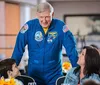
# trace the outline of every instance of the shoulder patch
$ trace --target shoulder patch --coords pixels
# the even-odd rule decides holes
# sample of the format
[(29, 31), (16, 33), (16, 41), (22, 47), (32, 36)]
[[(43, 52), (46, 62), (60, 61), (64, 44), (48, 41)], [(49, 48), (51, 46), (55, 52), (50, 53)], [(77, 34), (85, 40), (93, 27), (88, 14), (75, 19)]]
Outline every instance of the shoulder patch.
[(68, 31), (69, 29), (67, 25), (64, 25), (63, 27), (63, 31), (64, 33)]
[(21, 33), (25, 33), (28, 29), (28, 24), (25, 24), (21, 29), (20, 31)]

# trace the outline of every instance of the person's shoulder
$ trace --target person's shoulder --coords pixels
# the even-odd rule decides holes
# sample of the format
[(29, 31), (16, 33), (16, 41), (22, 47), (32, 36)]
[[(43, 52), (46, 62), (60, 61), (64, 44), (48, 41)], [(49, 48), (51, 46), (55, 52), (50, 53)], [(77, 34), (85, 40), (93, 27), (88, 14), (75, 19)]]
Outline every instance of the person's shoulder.
[(64, 22), (58, 19), (54, 18), (53, 18), (52, 22), (54, 26), (55, 24), (55, 27), (59, 29), (56, 29), (60, 32), (58, 33), (62, 33), (63, 31), (63, 26), (66, 24)]
[(68, 71), (73, 72), (77, 69), (77, 67), (73, 67)]
[(35, 28), (36, 26), (39, 22), (40, 21), (36, 18), (34, 19), (32, 19), (26, 22), (23, 27), (24, 29), (27, 25), (28, 30), (32, 30), (34, 26)]
[(68, 70), (67, 74), (69, 75), (74, 73), (75, 68), (70, 68), (72, 69)]
[(67, 72), (70, 74), (76, 74), (79, 70), (81, 68), (77, 67), (73, 67)]
[(100, 81), (100, 75), (98, 74), (92, 73), (94, 74), (90, 74), (92, 75), (88, 78), (98, 80)]
[(53, 21), (57, 23), (61, 23), (63, 24), (65, 23), (61, 20), (56, 18), (53, 18)]
[(29, 24), (33, 23), (31, 24), (36, 23), (38, 22), (38, 19), (36, 18), (34, 19), (32, 19), (26, 22)]

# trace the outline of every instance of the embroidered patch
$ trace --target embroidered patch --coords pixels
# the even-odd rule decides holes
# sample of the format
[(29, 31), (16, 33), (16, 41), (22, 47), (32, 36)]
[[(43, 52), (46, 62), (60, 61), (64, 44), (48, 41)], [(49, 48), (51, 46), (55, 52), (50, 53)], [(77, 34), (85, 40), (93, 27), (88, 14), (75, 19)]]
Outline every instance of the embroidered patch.
[(37, 31), (35, 34), (35, 40), (38, 41), (42, 41), (43, 40), (43, 36), (41, 31)]
[(21, 33), (25, 33), (28, 29), (28, 24), (25, 24), (21, 29), (20, 31)]
[(57, 36), (57, 32), (50, 32), (48, 33), (48, 37), (47, 41), (48, 43), (52, 43), (53, 41)]
[(63, 27), (63, 31), (64, 33), (68, 31), (69, 29), (67, 25), (64, 25)]

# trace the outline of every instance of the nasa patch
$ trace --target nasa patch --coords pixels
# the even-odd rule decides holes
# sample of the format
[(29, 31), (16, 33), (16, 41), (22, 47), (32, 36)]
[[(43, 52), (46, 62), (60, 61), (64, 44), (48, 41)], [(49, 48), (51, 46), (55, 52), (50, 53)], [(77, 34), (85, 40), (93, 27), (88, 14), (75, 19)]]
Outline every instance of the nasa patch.
[(42, 41), (43, 40), (43, 36), (41, 31), (37, 31), (35, 34), (35, 40), (38, 41)]

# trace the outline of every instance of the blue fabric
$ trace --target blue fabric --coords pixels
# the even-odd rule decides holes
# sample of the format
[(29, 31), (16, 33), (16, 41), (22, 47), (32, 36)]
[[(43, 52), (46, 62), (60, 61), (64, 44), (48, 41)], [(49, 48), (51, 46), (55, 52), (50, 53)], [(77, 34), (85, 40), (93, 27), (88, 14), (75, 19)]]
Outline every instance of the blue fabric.
[[(39, 20), (37, 19), (33, 19), (35, 20), (31, 20), (26, 23), (28, 26), (28, 30), (24, 32), (22, 32), (20, 31), (17, 37), (17, 39), (13, 54), (12, 53), (12, 58), (16, 60), (18, 66), (19, 62), (20, 63), (24, 50), (25, 52), (25, 47), (28, 43), (29, 58), (28, 63), (28, 75), (34, 78), (36, 78), (36, 80), (41, 82), (44, 81), (46, 82), (44, 83), (52, 83), (53, 81), (51, 82), (50, 82), (54, 77), (54, 80), (56, 79), (60, 76), (62, 75), (61, 60), (62, 52), (61, 54), (62, 46), (63, 44), (65, 48), (68, 56), (70, 60), (73, 67), (78, 65), (76, 63), (78, 59), (78, 54), (76, 48), (76, 43), (74, 38), (71, 32), (70, 31), (64, 32), (63, 31), (63, 26), (65, 25), (62, 21), (55, 19), (53, 19), (49, 28), (46, 34), (44, 33), (43, 29), (39, 23)], [(57, 78), (55, 78), (56, 75), (58, 75)]]
[(68, 72), (64, 81), (64, 84), (69, 85), (78, 85), (79, 80), (80, 81), (80, 85), (82, 85), (83, 84), (85, 80), (89, 80), (90, 79), (100, 83), (100, 79), (99, 75), (94, 73), (89, 76), (85, 75), (85, 77), (80, 80), (79, 76), (80, 72), (80, 69), (78, 69), (75, 73), (75, 70), (79, 67), (75, 67), (70, 70)]

